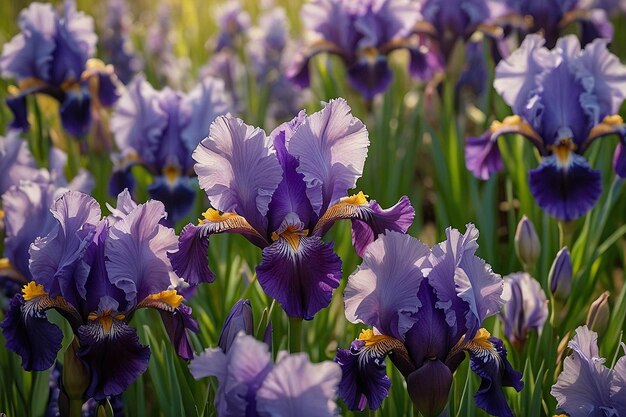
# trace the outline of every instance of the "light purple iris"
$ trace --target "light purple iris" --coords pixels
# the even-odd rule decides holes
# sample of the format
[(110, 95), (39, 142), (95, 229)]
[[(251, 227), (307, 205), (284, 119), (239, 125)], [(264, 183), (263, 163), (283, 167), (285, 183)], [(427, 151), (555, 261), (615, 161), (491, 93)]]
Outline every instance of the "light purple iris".
[(217, 116), (227, 112), (229, 108), (222, 81), (207, 77), (187, 94), (167, 88), (157, 91), (141, 76), (137, 76), (129, 86), (117, 104), (111, 120), (111, 130), (115, 136), (116, 143), (122, 154), (117, 157), (117, 165), (110, 182), (110, 192), (115, 195), (125, 188), (133, 189), (134, 181), (131, 171), (132, 165), (141, 164), (154, 176), (154, 181), (149, 187), (150, 196), (164, 203), (169, 216), (168, 221), (172, 224), (187, 214), (194, 201), (197, 187), (193, 175), (191, 153), (206, 135), (209, 126)]
[(129, 83), (135, 74), (139, 72), (143, 65), (141, 60), (134, 52), (130, 36), (131, 21), (127, 5), (126, 0), (108, 0), (108, 5), (104, 28), (104, 33), (101, 42), (103, 52), (107, 61), (112, 64), (119, 79), (125, 84)]
[(407, 49), (411, 55), (410, 69), (413, 76), (423, 78), (439, 68), (432, 69), (433, 63), (424, 55), (423, 50), (426, 46), (421, 43), (419, 37), (415, 34), (417, 22), (421, 19), (418, 4), (407, 0), (370, 0), (364, 1), (342, 0), (315, 0), (303, 6), (301, 15), (303, 24), (314, 38), (302, 53), (296, 57), (288, 72), (288, 77), (303, 88), (310, 84), (309, 61), (315, 54), (325, 52), (337, 55), (346, 63), (348, 82), (368, 100), (385, 91), (390, 86), (392, 79), (392, 72), (387, 61), (387, 55), (396, 49)]
[(118, 81), (111, 66), (106, 66), (100, 61), (91, 59), (94, 54), (97, 39), (92, 18), (77, 11), (74, 0), (65, 0), (63, 15), (58, 15), (50, 4), (34, 3), (20, 13), (19, 22), (21, 32), (4, 45), (0, 59), (0, 75), (15, 78), (19, 87), (7, 99), (7, 104), (15, 116), (11, 127), (19, 129), (27, 129), (29, 125), (27, 118), (26, 96), (33, 94), (46, 94), (57, 100), (60, 104), (59, 112), (63, 127), (70, 133), (76, 136), (82, 136), (87, 133), (91, 124), (93, 106), (110, 106), (118, 99), (117, 87)]
[(560, 35), (563, 28), (574, 22), (579, 22), (581, 31), (581, 43), (585, 45), (597, 38), (604, 38), (609, 40), (613, 39), (613, 28), (604, 9), (598, 0), (504, 0), (510, 10), (524, 16), (532, 18), (531, 32), (542, 32), (546, 40), (548, 47), (553, 47)]
[(485, 319), (498, 313), (504, 302), (502, 298), (503, 282), (500, 276), (492, 272), (491, 267), (476, 255), (478, 230), (470, 223), (465, 234), (450, 228), (446, 230), (447, 240), (431, 248), (411, 236), (392, 231), (388, 231), (367, 247), (363, 256), (363, 262), (350, 277), (345, 292), (345, 308), (348, 321), (372, 326), (374, 330), (364, 330), (349, 351), (339, 349), (336, 360), (342, 365), (343, 375), (339, 395), (351, 409), (378, 408), (389, 388), (389, 382), (385, 374), (384, 358), (388, 355), (406, 379), (409, 395), (415, 407), (426, 417), (438, 416), (446, 405), (454, 372), (469, 352), (472, 370), (482, 378), (480, 387), (474, 398), (478, 407), (496, 416), (513, 416), (501, 387), (510, 386), (519, 391), (523, 386), (520, 373), (513, 369), (506, 358), (506, 351), (501, 341), (480, 326)]
[(60, 348), (63, 335), (60, 329), (46, 319), (46, 310), (56, 309), (67, 319), (80, 346), (76, 354), (84, 364), (89, 375), (89, 383), (84, 396), (98, 400), (120, 393), (142, 373), (147, 369), (150, 350), (139, 342), (135, 329), (127, 325), (136, 309), (149, 307), (158, 309), (170, 338), (180, 357), (191, 359), (192, 353), (185, 329), (198, 331), (197, 324), (190, 314), (192, 309), (182, 304), (182, 297), (169, 288), (172, 269), (165, 253), (176, 249), (176, 237), (173, 230), (161, 225), (160, 221), (166, 216), (162, 202), (150, 201), (142, 205), (135, 205), (127, 191), (119, 195), (114, 215), (102, 219), (99, 205), (91, 196), (70, 190), (53, 203), (51, 212), (56, 222), (48, 234), (35, 240), (30, 249), (30, 269), (33, 279), (12, 299), (2, 327), (8, 348), (22, 356), (22, 366), (27, 370), (45, 370), (53, 364)]
[(548, 306), (546, 296), (538, 281), (527, 273), (519, 272), (508, 275), (504, 277), (504, 287), (503, 298), (507, 300), (502, 310), (501, 317), (504, 323), (504, 329), (507, 338), (516, 349), (521, 349), (526, 341), (528, 331), (533, 329), (541, 331), (548, 316)]
[(369, 144), (368, 133), (362, 122), (351, 114), (351, 110), (344, 99), (331, 100), (321, 111), (308, 116), (303, 111), (293, 120), (278, 127), (268, 137), (265, 132), (231, 116), (219, 116), (211, 126), (210, 132), (193, 153), (200, 185), (206, 192), (213, 209), (207, 210), (197, 226), (190, 224), (183, 229), (179, 241), (180, 251), (171, 255), (172, 263), (176, 272), (192, 284), (202, 281), (212, 281), (214, 277), (207, 264), (208, 236), (218, 233), (240, 233), (263, 250), (261, 263), (256, 268), (258, 280), (265, 292), (278, 301), (289, 316), (310, 319), (330, 302), (333, 290), (338, 286), (341, 278), (341, 259), (333, 252), (333, 244), (320, 239), (337, 220), (352, 219), (353, 242), (358, 254), (379, 234), (388, 229), (405, 232), (413, 221), (414, 211), (407, 197), (402, 197), (394, 207), (384, 210), (375, 200), (369, 201), (363, 193), (348, 197), (347, 190), (355, 187), (357, 180), (362, 174)]
[(241, 38), (250, 28), (251, 22), (250, 15), (242, 8), (241, 3), (237, 0), (229, 0), (218, 8), (217, 13), (217, 21), (219, 32), (214, 51), (219, 52), (226, 48), (231, 49), (236, 49), (236, 40)]
[(196, 379), (209, 376), (217, 377), (219, 386), (216, 394), (215, 403), (219, 417), (232, 416), (262, 417), (283, 416), (331, 417), (337, 415), (337, 407), (334, 400), (337, 387), (341, 378), (341, 371), (338, 365), (329, 361), (317, 364), (311, 363), (306, 353), (289, 354), (284, 351), (279, 352), (276, 363), (272, 362), (271, 354), (267, 345), (240, 331), (226, 353), (219, 348), (209, 348), (193, 359), (190, 365), (191, 373)]
[(557, 406), (571, 417), (616, 416), (626, 415), (626, 356), (622, 356), (612, 369), (604, 366), (605, 358), (599, 357), (597, 340), (599, 335), (583, 326), (576, 329), (576, 334), (568, 345), (572, 350), (572, 354), (565, 359), (562, 371), (558, 378), (557, 382), (552, 388), (551, 393), (557, 400)]
[(468, 138), (466, 144), (466, 166), (477, 178), (486, 179), (504, 167), (497, 144), (497, 138), (506, 133), (518, 133), (529, 139), (537, 148), (542, 157), (539, 167), (529, 172), (530, 190), (539, 206), (557, 219), (568, 221), (582, 216), (594, 206), (600, 196), (602, 188), (600, 172), (591, 168), (582, 154), (595, 139), (617, 133), (622, 140), (615, 153), (614, 167), (618, 176), (626, 178), (626, 156), (623, 151), (626, 133), (626, 126), (617, 112), (626, 95), (626, 67), (620, 63), (618, 58), (607, 50), (607, 40), (597, 39), (581, 50), (578, 39), (572, 35), (560, 39), (553, 50), (545, 49), (543, 37), (528, 35), (518, 50), (496, 67), (494, 86), (516, 115), (505, 118), (503, 122), (494, 122), (482, 136)]

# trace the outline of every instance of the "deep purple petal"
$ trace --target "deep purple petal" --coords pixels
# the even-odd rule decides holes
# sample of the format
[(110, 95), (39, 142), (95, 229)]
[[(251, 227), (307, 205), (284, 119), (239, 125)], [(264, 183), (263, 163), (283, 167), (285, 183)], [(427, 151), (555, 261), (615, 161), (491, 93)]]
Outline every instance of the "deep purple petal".
[(218, 210), (225, 212), (234, 212), (242, 216), (258, 231), (264, 232), (266, 225), (266, 216), (271, 197), (282, 179), (282, 171), (271, 143), (263, 130), (245, 124), (242, 120), (229, 116), (219, 116), (211, 125), (209, 136), (203, 140), (193, 153), (193, 157), (197, 162), (194, 169), (198, 175), (200, 187), (206, 191), (211, 205)]
[(381, 364), (373, 360), (361, 361), (358, 355), (347, 349), (338, 349), (334, 361), (341, 366), (342, 376), (338, 389), (338, 395), (346, 404), (350, 410), (356, 410), (363, 411), (366, 407), (372, 410), (380, 408), (382, 402), (388, 395), (391, 386), (391, 382), (386, 373), (386, 367), (383, 361)]
[(422, 267), (427, 266), (427, 258), (430, 252), (428, 247), (413, 237), (397, 232), (389, 231), (382, 235), (365, 249), (362, 265), (349, 277), (344, 296), (345, 300), (346, 318), (353, 323), (361, 322), (373, 326), (383, 334), (403, 340), (405, 334), (416, 321), (415, 314), (421, 306), (418, 296), (418, 289), (423, 278)]
[(193, 358), (193, 351), (187, 334), (187, 330), (198, 333), (199, 329), (198, 324), (195, 319), (191, 316), (192, 309), (182, 303), (178, 308), (171, 310), (160, 309), (160, 314), (170, 340), (179, 356), (184, 359), (189, 360)]
[(485, 350), (469, 350), (470, 358), (470, 367), (477, 375), (481, 377), (481, 384), (477, 392), (474, 397), (476, 405), (489, 413), (499, 417), (512, 417), (514, 416), (507, 402), (502, 387), (512, 387), (518, 392), (525, 386), (521, 380), (522, 374), (513, 369), (507, 358), (507, 352), (501, 340), (493, 337), (488, 340), (493, 345), (493, 352), (488, 352)]
[(504, 165), (497, 142), (497, 137), (494, 137), (489, 128), (484, 134), (478, 137), (471, 137), (467, 138), (465, 146), (465, 160), (467, 169), (476, 177), (485, 180), (489, 179), (493, 174), (503, 169)]
[(387, 209), (383, 209), (375, 200), (371, 200), (366, 208), (361, 209), (359, 218), (352, 219), (352, 239), (353, 245), (358, 255), (362, 257), (367, 246), (372, 243), (375, 239), (387, 230), (406, 233), (413, 222), (415, 215), (415, 211), (408, 197), (403, 196), (395, 205)]
[(539, 167), (529, 172), (529, 183), (531, 192), (538, 205), (549, 214), (560, 220), (570, 221), (579, 218), (591, 209), (597, 203), (602, 191), (601, 175), (599, 171), (591, 169), (583, 157), (576, 154), (571, 154), (571, 163), (567, 170), (560, 168), (554, 156), (544, 157)]
[(387, 90), (391, 84), (393, 78), (393, 74), (390, 68), (387, 59), (383, 54), (376, 57), (374, 62), (370, 62), (369, 57), (364, 57), (352, 65), (347, 69), (348, 79), (353, 88), (363, 95), (366, 100), (371, 100), (377, 95)]
[(30, 371), (42, 371), (51, 367), (62, 345), (63, 333), (58, 327), (47, 320), (45, 312), (37, 309), (24, 309), (24, 300), (21, 294), (16, 294), (11, 300), (6, 316), (1, 325), (7, 348), (21, 356), (23, 369)]
[(110, 331), (106, 331), (98, 321), (91, 321), (87, 324), (79, 327), (78, 332), (80, 347), (77, 354), (86, 365), (90, 375), (90, 383), (84, 395), (100, 400), (108, 396), (120, 394), (147, 369), (150, 356), (150, 348), (140, 343), (135, 329), (118, 320), (113, 320)]
[(82, 261), (85, 252), (93, 240), (96, 230), (96, 226), (100, 221), (101, 212), (97, 201), (90, 196), (76, 191), (68, 191), (55, 202), (50, 210), (58, 222), (50, 233), (44, 237), (37, 238), (30, 248), (30, 270), (37, 283), (42, 284), (52, 298), (60, 295), (74, 306), (78, 305), (78, 297), (84, 298), (86, 293), (85, 285), (89, 268)]
[(11, 111), (14, 117), (10, 124), (9, 123), (9, 128), (23, 131), (27, 131), (30, 127), (30, 123), (28, 121), (28, 111), (26, 98), (26, 94), (19, 94), (15, 96), (7, 96), (5, 100), (7, 106)]
[(297, 248), (294, 248), (282, 237), (263, 250), (262, 260), (256, 269), (259, 282), (266, 293), (280, 303), (288, 316), (303, 318), (309, 320), (321, 309), (327, 307), (331, 300), (333, 290), (338, 287), (342, 276), (341, 271), (341, 259), (333, 252), (333, 243), (326, 243), (317, 237), (300, 237)]
[(195, 184), (195, 179), (184, 177), (178, 177), (172, 182), (167, 178), (163, 176), (158, 176), (154, 178), (153, 184), (149, 184), (148, 191), (151, 198), (160, 201), (164, 204), (167, 215), (166, 224), (173, 226), (179, 220), (186, 216), (192, 208), (196, 196), (197, 184)]
[(425, 417), (438, 417), (446, 406), (452, 381), (452, 374), (450, 370), (443, 362), (438, 359), (426, 360), (422, 366), (408, 376), (407, 381), (407, 390), (415, 408)]
[(182, 230), (178, 240), (178, 250), (174, 252), (168, 252), (167, 255), (176, 274), (183, 278), (191, 285), (196, 285), (202, 282), (212, 283), (216, 278), (210, 269), (208, 263), (208, 249), (209, 241), (207, 236), (202, 233), (202, 228), (188, 223)]
[(134, 209), (124, 218), (113, 225), (109, 231), (105, 249), (106, 265), (110, 281), (126, 293), (126, 300), (131, 307), (151, 294), (155, 294), (167, 289), (170, 284), (169, 274), (171, 270), (171, 265), (167, 257), (167, 252), (175, 250), (177, 245), (176, 237), (173, 230), (159, 224), (160, 220), (166, 216), (163, 204), (154, 200), (150, 200)]
[(335, 401), (336, 389), (341, 379), (341, 367), (335, 363), (328, 361), (317, 364), (310, 363), (307, 353), (288, 355), (284, 353), (278, 356), (276, 365), (269, 373), (263, 382), (256, 395), (258, 413), (260, 417), (267, 417), (281, 415), (292, 415), (316, 417), (331, 417), (336, 415), (337, 407)]
[(581, 27), (581, 44), (584, 46), (596, 39), (601, 38), (612, 41), (614, 34), (613, 26), (610, 21), (606, 11), (596, 8), (588, 11), (586, 18), (580, 21)]
[(63, 127), (66, 130), (75, 137), (83, 137), (88, 133), (91, 125), (92, 116), (91, 111), (91, 96), (87, 88), (80, 88), (82, 89), (72, 90), (67, 92), (65, 98), (62, 102), (59, 110)]
[(621, 139), (617, 146), (615, 150), (613, 161), (613, 165), (616, 175), (621, 178), (626, 178), (626, 159), (625, 140)]
[(484, 46), (484, 41), (481, 39), (477, 41), (471, 40), (465, 44), (465, 65), (463, 70), (455, 87), (455, 91), (457, 95), (470, 93), (474, 97), (482, 96), (486, 89), (490, 74), (487, 61), (485, 57)]
[(368, 133), (362, 122), (351, 114), (351, 110), (347, 103), (344, 99), (333, 99), (321, 110), (306, 118), (305, 122), (298, 128), (291, 139), (287, 143), (287, 151), (298, 159), (300, 164), (297, 171), (302, 174), (307, 185), (307, 194), (315, 212), (321, 216), (330, 205), (340, 198), (345, 196), (347, 190), (355, 187), (357, 179), (362, 175), (369, 144)]

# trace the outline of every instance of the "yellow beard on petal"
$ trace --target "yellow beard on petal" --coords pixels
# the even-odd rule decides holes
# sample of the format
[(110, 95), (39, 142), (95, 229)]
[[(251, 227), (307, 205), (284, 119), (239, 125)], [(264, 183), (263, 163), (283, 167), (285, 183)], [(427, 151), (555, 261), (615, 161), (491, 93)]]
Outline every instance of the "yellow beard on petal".
[(165, 303), (174, 308), (178, 308), (183, 300), (183, 296), (179, 295), (176, 290), (167, 290), (158, 293), (149, 295), (147, 298), (154, 301)]
[(111, 309), (105, 309), (100, 315), (96, 312), (91, 312), (88, 316), (88, 320), (92, 321), (97, 320), (106, 334), (110, 333), (114, 320), (120, 321), (124, 320), (125, 316), (124, 314), (111, 315)]
[(49, 295), (44, 289), (43, 285), (39, 284), (38, 285), (35, 281), (31, 281), (22, 288), (23, 297), (25, 301), (29, 301), (36, 298)]

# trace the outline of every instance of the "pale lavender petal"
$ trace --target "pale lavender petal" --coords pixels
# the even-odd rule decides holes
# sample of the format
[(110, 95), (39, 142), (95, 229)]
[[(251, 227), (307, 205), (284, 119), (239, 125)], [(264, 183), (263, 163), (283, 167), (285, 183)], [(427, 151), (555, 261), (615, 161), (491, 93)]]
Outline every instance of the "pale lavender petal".
[(28, 147), (28, 143), (24, 140), (20, 139), (16, 132), (9, 131), (6, 136), (0, 136), (0, 195), (14, 185), (18, 185), (20, 181), (25, 180), (36, 181), (45, 175), (41, 170), (37, 169), (35, 161)]
[[(620, 416), (626, 414), (626, 355), (620, 358), (615, 365), (612, 371), (612, 377), (610, 391), (610, 395), (612, 404), (617, 410)], [(625, 349), (625, 346), (622, 342), (622, 349)]]
[(228, 115), (218, 117), (211, 125), (209, 136), (203, 140), (193, 153), (193, 157), (196, 161), (195, 170), (198, 175), (200, 187), (205, 190), (212, 206), (218, 210), (225, 212), (234, 212), (244, 217), (249, 223), (263, 234), (266, 223), (265, 217), (272, 196), (282, 179), (282, 171), (271, 142), (263, 130), (247, 125), (241, 120)]
[(427, 258), (431, 251), (427, 246), (411, 236), (392, 231), (388, 231), (367, 247), (363, 256), (363, 262), (349, 278), (344, 294), (346, 315), (347, 320), (353, 323), (363, 323), (373, 326), (382, 333), (403, 340), (405, 334), (416, 321), (415, 314), (421, 306), (417, 293), (423, 278), (422, 268), (427, 266)]
[(108, 220), (111, 225), (118, 221), (123, 219), (135, 209), (138, 205), (132, 198), (128, 189), (125, 189), (117, 195), (117, 202), (115, 207), (110, 206), (107, 202), (107, 207), (112, 214), (108, 216)]
[(126, 300), (131, 308), (150, 294), (155, 294), (168, 289), (170, 282), (169, 273), (172, 268), (167, 256), (167, 251), (173, 251), (177, 249), (177, 239), (173, 230), (158, 224), (166, 215), (163, 204), (159, 201), (151, 200), (146, 203), (138, 206), (124, 218), (113, 225), (110, 229), (105, 248), (106, 266), (110, 281), (126, 293)]
[(314, 209), (320, 215), (336, 200), (346, 195), (347, 190), (355, 187), (357, 179), (361, 177), (369, 144), (368, 133), (363, 123), (351, 114), (351, 110), (345, 99), (333, 99), (322, 110), (307, 117), (305, 121), (295, 132), (291, 139), (287, 143), (287, 151), (299, 159), (300, 165), (297, 171), (304, 174), (304, 180), (307, 184), (307, 193)]
[(328, 417), (335, 416), (337, 412), (337, 406), (335, 402), (336, 391), (341, 379), (341, 369), (339, 365), (329, 361), (312, 365), (306, 353), (287, 355), (283, 353), (278, 359), (275, 367), (267, 376), (257, 392), (257, 411), (261, 417), (284, 416)]

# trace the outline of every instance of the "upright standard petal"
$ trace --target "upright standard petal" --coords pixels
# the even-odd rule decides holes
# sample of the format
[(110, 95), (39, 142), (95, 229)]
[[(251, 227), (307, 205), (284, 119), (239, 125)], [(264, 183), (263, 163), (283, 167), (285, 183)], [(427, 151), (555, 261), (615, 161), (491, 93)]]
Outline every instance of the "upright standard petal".
[(295, 235), (293, 240), (281, 236), (272, 244), (263, 250), (261, 263), (256, 268), (257, 275), (259, 282), (266, 293), (280, 302), (287, 315), (291, 317), (298, 317), (310, 320), (320, 310), (328, 306), (332, 297), (333, 290), (338, 287), (342, 276), (341, 271), (341, 259), (333, 252), (333, 243), (325, 243), (318, 237), (299, 236)]
[(427, 259), (430, 252), (428, 247), (411, 236), (391, 231), (382, 235), (365, 249), (363, 262), (349, 278), (345, 293), (346, 318), (353, 323), (361, 322), (373, 326), (383, 334), (403, 340), (405, 334), (416, 321), (415, 314), (421, 306), (418, 296), (418, 290), (423, 277), (422, 268), (428, 265)]
[(158, 224), (166, 215), (162, 202), (151, 200), (146, 203), (135, 208), (123, 219), (115, 223), (110, 229), (105, 248), (106, 265), (110, 281), (119, 288), (125, 291), (129, 309), (148, 296), (166, 290), (170, 284), (169, 272), (171, 271), (171, 265), (167, 257), (167, 252), (176, 250), (177, 240), (173, 230)]
[(302, 174), (307, 185), (307, 194), (316, 213), (320, 216), (334, 202), (345, 195), (347, 190), (355, 187), (357, 179), (361, 178), (369, 144), (368, 133), (363, 123), (351, 114), (351, 110), (347, 103), (344, 99), (333, 99), (321, 110), (306, 118), (305, 122), (297, 129), (287, 144), (287, 151), (298, 159), (300, 164), (297, 171)]
[(276, 366), (270, 372), (257, 392), (256, 399), (258, 412), (260, 417), (286, 416), (330, 417), (336, 415), (337, 409), (335, 401), (336, 391), (341, 379), (341, 370), (338, 364), (331, 362), (325, 362), (318, 364), (311, 364), (306, 353), (288, 355), (284, 353), (278, 357)]
[(591, 209), (599, 199), (602, 191), (602, 185), (600, 172), (589, 167), (584, 157), (572, 153), (570, 166), (566, 169), (561, 168), (555, 156), (544, 157), (539, 167), (529, 172), (529, 183), (531, 192), (538, 205), (548, 213), (560, 220), (569, 221), (579, 218)]
[(212, 206), (223, 212), (234, 212), (242, 216), (255, 228), (262, 233), (265, 229), (266, 223), (265, 218), (272, 195), (282, 180), (282, 171), (270, 140), (262, 130), (245, 124), (242, 120), (229, 116), (220, 116), (211, 125), (209, 136), (203, 140), (193, 153), (193, 157), (196, 161), (195, 170), (199, 178), (200, 187), (206, 191)]

